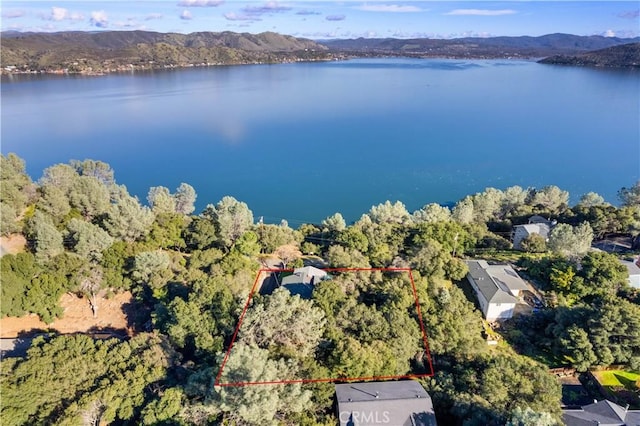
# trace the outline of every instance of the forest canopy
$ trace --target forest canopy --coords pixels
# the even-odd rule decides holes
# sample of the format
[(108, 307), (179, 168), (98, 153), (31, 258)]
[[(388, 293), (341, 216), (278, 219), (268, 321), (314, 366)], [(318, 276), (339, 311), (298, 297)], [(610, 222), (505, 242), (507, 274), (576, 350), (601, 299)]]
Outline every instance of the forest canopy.
[[(557, 187), (489, 189), (463, 198), (451, 208), (430, 203), (411, 213), (401, 201), (382, 201), (349, 225), (339, 212), (316, 224), (303, 224), (295, 230), (288, 225), (257, 222), (248, 204), (229, 196), (207, 202), (203, 211), (196, 211), (197, 190), (184, 182), (173, 190), (162, 186), (151, 187), (145, 201), (131, 195), (108, 164), (91, 159), (50, 166), (36, 182), (26, 173), (25, 162), (13, 153), (0, 158), (1, 235), (22, 234), (28, 242), (23, 252), (1, 256), (1, 317), (35, 314), (48, 325), (64, 315), (59, 299), (66, 293), (78, 295), (96, 319), (102, 315), (101, 304), (114, 293), (131, 291), (137, 316), (129, 333), (105, 339), (82, 333), (63, 335), (46, 330), (33, 341), (25, 356), (5, 358), (0, 366), (2, 378), (2, 419), (9, 424), (286, 424), (335, 425), (332, 384), (324, 383), (227, 387), (213, 385), (258, 272), (265, 265), (288, 270), (271, 274), (278, 283), (294, 268), (312, 264), (323, 268), (411, 268), (416, 295), (406, 274), (379, 271), (336, 273), (314, 283), (310, 297), (294, 294), (282, 286), (254, 295), (224, 371), (224, 380), (256, 382), (298, 378), (420, 375), (430, 371), (414, 296), (418, 296), (435, 375), (420, 380), (432, 397), (441, 424), (513, 424), (525, 417), (543, 424), (560, 423), (561, 384), (547, 370), (552, 367), (572, 367), (579, 370), (616, 364), (632, 369), (640, 368), (640, 301), (616, 255), (592, 250), (592, 241), (613, 235), (626, 237), (637, 246), (640, 229), (640, 182), (620, 190), (620, 206), (608, 205), (600, 195), (587, 192), (574, 207), (569, 205), (569, 194)], [(487, 346), (488, 325), (465, 278), (468, 258), (508, 261), (546, 296), (545, 304), (534, 314), (516, 316), (502, 324), (500, 345)], [(512, 249), (511, 227), (525, 224), (533, 214), (557, 223), (547, 238), (528, 239), (520, 251)]]

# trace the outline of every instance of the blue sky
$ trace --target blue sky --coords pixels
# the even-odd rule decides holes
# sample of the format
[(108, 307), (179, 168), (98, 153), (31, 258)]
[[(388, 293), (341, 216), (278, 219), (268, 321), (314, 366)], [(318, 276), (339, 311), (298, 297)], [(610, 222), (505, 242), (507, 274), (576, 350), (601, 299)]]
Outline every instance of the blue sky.
[(599, 35), (625, 37), (640, 36), (640, 2), (636, 1), (407, 1), (320, 1), (308, 0), (251, 2), (236, 0), (182, 0), (140, 1), (130, 0), (92, 1), (35, 1), (29, 0), (3, 1), (1, 3), (1, 30), (34, 31), (63, 31), (146, 30), (163, 32), (228, 31), (256, 33), (270, 31), (315, 39), (369, 37), (416, 37), (449, 38), (468, 36), (497, 36), (540, 35), (559, 32), (583, 35)]

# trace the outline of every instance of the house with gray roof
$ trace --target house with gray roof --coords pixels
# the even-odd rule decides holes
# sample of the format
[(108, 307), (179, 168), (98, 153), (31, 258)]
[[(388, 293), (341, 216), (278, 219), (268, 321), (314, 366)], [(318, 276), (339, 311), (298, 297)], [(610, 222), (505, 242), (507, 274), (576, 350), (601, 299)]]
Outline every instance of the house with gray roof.
[(522, 291), (527, 290), (528, 286), (510, 265), (504, 264), (495, 264), (491, 265), (484, 260), (467, 260), (465, 262), (470, 270), (466, 278), (476, 293), (481, 309), (485, 318), (490, 321), (511, 318)]
[(547, 242), (551, 230), (557, 222), (555, 221), (548, 220), (538, 215), (535, 215), (529, 218), (528, 224), (514, 226), (512, 232), (511, 238), (513, 245), (513, 249), (522, 250), (521, 242), (528, 237), (534, 234), (540, 235)]
[(326, 271), (310, 266), (303, 267), (294, 269), (293, 274), (282, 278), (280, 285), (288, 290), (293, 295), (299, 295), (301, 298), (310, 299), (313, 291), (314, 285), (327, 277)]
[(401, 381), (370, 382), (335, 384), (337, 406), (337, 415), (340, 426), (365, 426), (382, 425), (405, 426), (437, 426), (435, 414), (431, 398), (419, 382), (412, 380), (403, 380)]
[(626, 407), (622, 407), (608, 400), (601, 400), (585, 406), (579, 409), (573, 409), (563, 410), (563, 420), (566, 426), (593, 426), (597, 425), (604, 426), (640, 426), (640, 410), (630, 410)]

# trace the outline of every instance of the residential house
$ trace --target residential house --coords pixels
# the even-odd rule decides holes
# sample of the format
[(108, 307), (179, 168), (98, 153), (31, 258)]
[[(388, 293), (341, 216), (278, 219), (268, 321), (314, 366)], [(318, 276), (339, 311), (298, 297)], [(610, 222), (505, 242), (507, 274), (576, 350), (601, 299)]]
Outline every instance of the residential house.
[(507, 319), (513, 316), (514, 310), (522, 291), (528, 289), (527, 285), (510, 265), (502, 264), (490, 265), (484, 260), (469, 260), (465, 262), (469, 268), (467, 279), (476, 293), (481, 309), (485, 318), (490, 321), (501, 319)]
[(412, 380), (405, 380), (401, 381), (369, 382), (339, 384), (335, 385), (337, 404), (337, 414), (340, 426), (388, 425), (399, 426), (437, 426), (435, 414), (431, 398), (419, 382)]
[(620, 260), (621, 264), (623, 264), (627, 269), (629, 274), (628, 281), (631, 286), (635, 288), (640, 288), (640, 257), (633, 260)]
[(288, 290), (293, 295), (299, 295), (301, 298), (310, 299), (311, 297), (314, 285), (327, 277), (326, 271), (310, 266), (303, 267), (294, 269), (293, 274), (282, 278), (280, 285)]
[(611, 426), (640, 426), (640, 410), (628, 410), (628, 408), (622, 407), (608, 400), (601, 401), (596, 401), (579, 409), (571, 409), (563, 410), (563, 420), (566, 426), (586, 426), (590, 425)]
[(535, 234), (542, 236), (547, 242), (550, 231), (558, 223), (555, 221), (548, 220), (538, 215), (530, 217), (527, 224), (514, 226), (512, 232), (511, 238), (514, 249), (521, 250), (522, 248), (521, 244), (523, 240), (532, 235)]

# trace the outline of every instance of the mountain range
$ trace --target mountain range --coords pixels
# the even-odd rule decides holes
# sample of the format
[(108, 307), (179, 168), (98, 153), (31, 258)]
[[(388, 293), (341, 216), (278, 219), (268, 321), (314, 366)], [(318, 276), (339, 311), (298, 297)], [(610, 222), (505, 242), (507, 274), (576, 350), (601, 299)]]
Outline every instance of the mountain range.
[[(640, 42), (640, 38), (626, 39), (612, 37), (553, 34), (537, 37), (524, 36), (510, 37), (444, 39), (360, 39), (315, 41), (269, 32), (257, 34), (226, 32), (202, 32), (186, 34), (139, 31), (106, 31), (102, 32), (75, 32), (37, 33), (3, 32), (0, 56), (3, 72), (65, 72), (98, 73), (136, 69), (149, 69), (205, 65), (220, 65), (321, 60), (351, 57), (394, 56), (497, 59), (502, 58), (514, 58), (575, 57), (586, 52), (618, 46), (634, 42)], [(633, 61), (633, 49), (630, 54)]]
[(392, 38), (372, 39), (330, 40), (321, 42), (330, 49), (341, 52), (364, 53), (371, 55), (396, 55), (426, 57), (479, 58), (541, 58), (554, 55), (572, 55), (584, 52), (640, 41), (640, 38), (630, 39), (625, 39), (614, 37), (592, 36), (579, 36), (567, 34), (551, 34), (535, 37), (528, 36), (479, 38), (475, 37), (452, 39), (396, 39)]
[(640, 68), (640, 43), (630, 43), (628, 44), (620, 45), (588, 52), (576, 55), (555, 55), (539, 61), (540, 63), (562, 65), (585, 66), (610, 67), (619, 67)]

